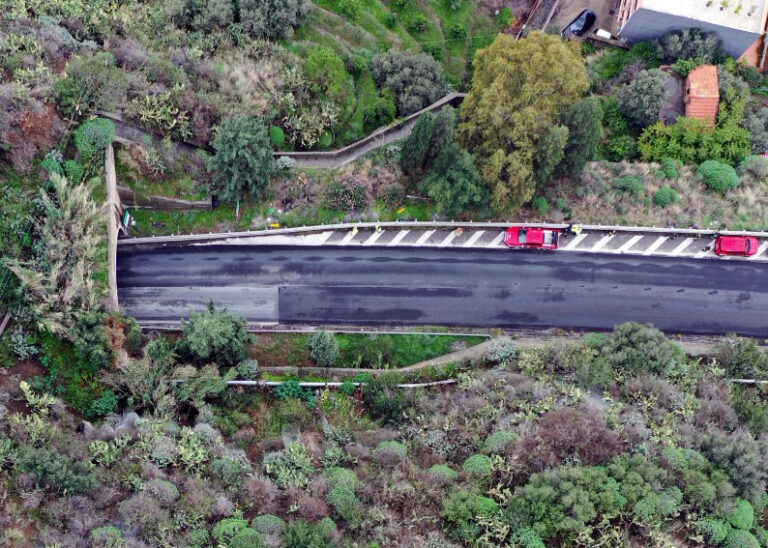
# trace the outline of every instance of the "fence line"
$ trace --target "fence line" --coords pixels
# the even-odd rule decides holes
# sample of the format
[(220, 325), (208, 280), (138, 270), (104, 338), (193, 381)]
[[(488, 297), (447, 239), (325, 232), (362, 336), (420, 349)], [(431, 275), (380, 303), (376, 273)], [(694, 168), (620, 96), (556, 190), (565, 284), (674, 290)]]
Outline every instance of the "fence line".
[[(243, 380), (242, 380), (227, 381), (227, 386), (246, 386), (269, 387), (276, 387), (281, 385), (284, 381)], [(411, 383), (397, 384), (397, 388), (412, 389), (454, 384), (458, 381), (455, 379), (449, 379), (447, 380), (437, 381), (422, 383)], [(299, 382), (300, 386), (308, 388), (337, 388), (345, 383), (339, 382)], [(368, 383), (358, 382), (352, 382), (350, 383), (358, 387), (366, 385)]]

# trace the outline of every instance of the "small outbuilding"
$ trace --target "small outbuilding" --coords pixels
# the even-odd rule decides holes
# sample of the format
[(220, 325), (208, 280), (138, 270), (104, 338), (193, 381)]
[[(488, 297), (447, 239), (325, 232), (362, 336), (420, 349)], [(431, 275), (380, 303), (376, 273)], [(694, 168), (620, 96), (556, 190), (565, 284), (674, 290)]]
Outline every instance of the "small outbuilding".
[(715, 125), (720, 96), (717, 67), (713, 65), (703, 65), (691, 70), (686, 80), (685, 97), (685, 117), (700, 119), (704, 123), (711, 126)]

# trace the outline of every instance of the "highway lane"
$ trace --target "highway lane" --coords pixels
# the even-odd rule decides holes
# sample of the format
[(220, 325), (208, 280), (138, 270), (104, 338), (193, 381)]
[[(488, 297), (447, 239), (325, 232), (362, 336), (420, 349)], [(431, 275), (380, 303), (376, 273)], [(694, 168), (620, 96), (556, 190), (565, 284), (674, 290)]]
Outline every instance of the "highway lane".
[(144, 249), (121, 246), (118, 251), (118, 281), (120, 305), (126, 312), (140, 320), (177, 320), (202, 307), (210, 300), (254, 322), (431, 325), (494, 327), (547, 327), (607, 329), (627, 320), (650, 322), (667, 331), (704, 334), (737, 333), (768, 337), (768, 264), (747, 261), (701, 260), (643, 256), (499, 250), (474, 250), (423, 248), (239, 246), (187, 246)]

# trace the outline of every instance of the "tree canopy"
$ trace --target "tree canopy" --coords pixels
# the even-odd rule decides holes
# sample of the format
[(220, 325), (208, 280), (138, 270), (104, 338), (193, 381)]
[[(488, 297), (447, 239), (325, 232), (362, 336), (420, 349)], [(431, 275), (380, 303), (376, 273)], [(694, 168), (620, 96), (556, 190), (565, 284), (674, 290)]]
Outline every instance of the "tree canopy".
[(585, 66), (576, 44), (563, 42), (559, 37), (533, 32), (527, 38), (517, 41), (511, 36), (500, 34), (488, 48), (477, 52), (472, 87), (462, 106), (459, 136), (461, 143), (476, 155), (482, 178), (493, 187), (493, 202), (498, 208), (527, 202), (534, 194), (533, 162), (537, 139), (557, 118), (565, 107), (577, 101), (588, 88)]
[(274, 171), (274, 162), (267, 128), (260, 120), (244, 116), (237, 116), (223, 121), (219, 127), (213, 143), (215, 154), (208, 162), (208, 169), (211, 173), (215, 191), (222, 200), (235, 201), (245, 197), (261, 200), (270, 182), (270, 178)]

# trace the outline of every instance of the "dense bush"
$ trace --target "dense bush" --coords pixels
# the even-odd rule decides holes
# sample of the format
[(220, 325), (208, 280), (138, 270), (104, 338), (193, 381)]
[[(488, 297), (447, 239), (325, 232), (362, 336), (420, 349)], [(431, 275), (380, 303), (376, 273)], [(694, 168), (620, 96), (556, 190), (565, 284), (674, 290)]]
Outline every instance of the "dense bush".
[(339, 346), (334, 334), (327, 331), (317, 331), (308, 335), (307, 340), (307, 346), (310, 352), (311, 359), (320, 367), (332, 367), (336, 364), (339, 354)]
[(723, 543), (723, 548), (760, 548), (760, 544), (754, 536), (747, 531), (739, 530), (732, 530), (728, 535)]
[(710, 518), (705, 518), (695, 523), (694, 527), (703, 537), (709, 545), (719, 545), (724, 541), (731, 529), (729, 525), (721, 520)]
[(642, 71), (634, 80), (629, 83), (614, 89), (613, 93), (619, 108), (632, 124), (638, 127), (649, 126), (658, 120), (659, 112), (665, 97), (665, 85), (670, 76), (658, 69)]
[(517, 434), (506, 430), (498, 430), (487, 437), (483, 445), (483, 452), (487, 454), (503, 454), (510, 444), (519, 437)]
[(677, 202), (679, 198), (677, 191), (670, 187), (666, 186), (661, 188), (654, 192), (653, 196), (653, 200), (654, 204), (662, 207), (666, 207)]
[(639, 177), (631, 175), (627, 175), (616, 179), (614, 183), (614, 188), (619, 191), (625, 193), (636, 196), (641, 196), (644, 192), (644, 181)]
[(757, 155), (747, 156), (738, 166), (738, 170), (739, 174), (743, 175), (747, 174), (750, 175), (756, 179), (761, 180), (768, 178), (768, 158)]
[(442, 503), (441, 517), (447, 522), (449, 536), (467, 542), (477, 538), (481, 530), (476, 520), (477, 516), (486, 517), (494, 515), (498, 510), (498, 504), (491, 499), (465, 490), (454, 490)]
[(82, 462), (73, 460), (67, 456), (46, 448), (25, 447), (18, 455), (15, 460), (15, 464), (19, 471), (30, 475), (38, 486), (49, 491), (57, 492), (66, 495), (73, 495), (92, 490), (97, 484), (96, 479), (86, 465)]
[(380, 464), (389, 465), (395, 464), (405, 459), (407, 455), (407, 448), (401, 443), (394, 441), (383, 441), (377, 445), (375, 449), (372, 451), (372, 455)]
[(127, 74), (116, 67), (114, 55), (103, 51), (92, 55), (83, 55), (72, 58), (66, 66), (66, 75), (55, 83), (55, 90), (57, 94), (57, 103), (66, 115), (86, 115), (98, 109), (110, 111), (125, 103), (128, 84)]
[(371, 104), (366, 104), (364, 112), (364, 128), (366, 132), (370, 132), (380, 127), (386, 126), (395, 120), (396, 112), (396, 107), (393, 99), (389, 93), (383, 93)]
[(702, 181), (710, 191), (724, 194), (739, 185), (739, 178), (735, 169), (729, 165), (713, 160), (709, 160), (702, 163), (698, 168), (696, 173), (698, 179)]
[(235, 316), (224, 310), (215, 311), (213, 303), (209, 303), (208, 308), (202, 312), (190, 314), (189, 322), (182, 322), (182, 337), (177, 344), (177, 349), (181, 357), (199, 365), (214, 363), (223, 367), (235, 366), (246, 358), (245, 344), (250, 341), (250, 337), (245, 330), (245, 319)]
[(385, 422), (391, 422), (395, 423), (403, 419), (403, 411), (412, 403), (403, 389), (397, 387), (398, 377), (387, 375), (382, 375), (366, 379), (365, 384), (362, 389), (363, 399), (368, 407), (369, 411), (374, 418), (380, 418)]
[(667, 179), (677, 179), (679, 176), (679, 170), (682, 166), (681, 162), (672, 158), (661, 158), (661, 170)]
[(733, 510), (727, 517), (728, 522), (735, 528), (748, 531), (751, 530), (754, 523), (754, 510), (752, 506), (748, 501), (741, 499), (736, 499)]
[(562, 161), (557, 168), (558, 172), (567, 175), (574, 175), (580, 173), (588, 161), (592, 160), (597, 151), (598, 143), (601, 135), (603, 112), (599, 99), (592, 97), (581, 100), (567, 108), (563, 113), (561, 123), (568, 128), (568, 139), (564, 148)]
[(104, 118), (98, 118), (84, 122), (76, 129), (73, 135), (75, 145), (82, 159), (87, 160), (96, 154), (102, 152), (106, 147), (112, 143), (115, 137), (115, 126), (112, 121)]
[(251, 527), (264, 535), (279, 535), (285, 527), (286, 525), (285, 521), (277, 516), (269, 514), (263, 514), (252, 519)]
[(753, 154), (761, 154), (768, 153), (768, 107), (761, 104), (752, 104), (747, 107), (743, 121), (741, 122), (741, 126), (749, 132), (749, 143), (750, 149)]
[(763, 378), (768, 372), (768, 356), (759, 348), (754, 340), (731, 335), (719, 341), (713, 348), (713, 356), (719, 365), (723, 367), (729, 376), (739, 378)]
[(668, 340), (662, 332), (652, 327), (643, 325), (633, 322), (628, 322), (615, 327), (612, 336), (601, 349), (602, 354), (614, 370), (628, 376), (633, 376), (647, 374), (653, 374), (662, 376), (672, 374), (684, 366), (686, 362), (686, 357), (682, 348), (673, 342)]
[(294, 29), (306, 20), (310, 12), (312, 5), (308, 0), (238, 0), (240, 21), (248, 32), (255, 37), (272, 39), (291, 38)]
[(480, 454), (474, 454), (467, 458), (464, 462), (462, 466), (463, 471), (472, 479), (480, 479), (484, 480), (490, 478), (492, 471), (490, 458), (488, 456)]
[(443, 483), (449, 483), (455, 481), (458, 477), (458, 473), (454, 470), (446, 465), (440, 464), (436, 464), (428, 469), (429, 475), (437, 481)]
[(445, 93), (446, 86), (441, 64), (425, 53), (414, 54), (397, 50), (391, 50), (386, 52), (375, 55), (370, 64), (371, 73), (376, 83), (381, 89), (388, 88), (393, 92), (399, 116), (407, 116), (433, 103)]
[(333, 507), (335, 511), (347, 524), (350, 528), (354, 529), (358, 527), (362, 518), (362, 505), (351, 488), (343, 484), (338, 484), (330, 490), (326, 496), (327, 502)]

